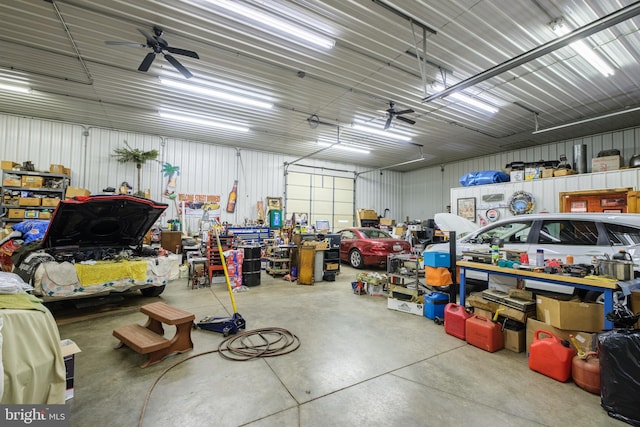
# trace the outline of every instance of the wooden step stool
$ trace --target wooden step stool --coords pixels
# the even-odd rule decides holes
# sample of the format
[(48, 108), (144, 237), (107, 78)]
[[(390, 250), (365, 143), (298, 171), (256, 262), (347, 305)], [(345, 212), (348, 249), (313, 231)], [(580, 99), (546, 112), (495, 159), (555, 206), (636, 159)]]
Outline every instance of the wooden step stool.
[[(148, 358), (141, 366), (141, 368), (157, 363), (166, 357), (178, 353), (182, 353), (193, 349), (193, 343), (190, 335), (195, 315), (161, 302), (155, 302), (141, 307), (140, 311), (148, 316), (148, 320), (144, 326), (137, 324), (127, 325), (113, 330), (113, 336), (121, 340), (115, 348), (120, 348), (124, 345), (141, 354), (147, 354)], [(171, 340), (164, 338), (163, 324), (176, 325), (176, 333)]]

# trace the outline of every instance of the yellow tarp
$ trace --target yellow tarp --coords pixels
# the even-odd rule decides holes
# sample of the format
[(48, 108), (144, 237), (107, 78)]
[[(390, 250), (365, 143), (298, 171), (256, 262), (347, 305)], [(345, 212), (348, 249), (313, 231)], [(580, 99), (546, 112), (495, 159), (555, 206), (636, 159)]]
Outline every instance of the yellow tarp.
[(123, 279), (130, 279), (144, 282), (147, 278), (147, 261), (142, 260), (140, 261), (99, 261), (94, 264), (75, 264), (76, 271), (80, 282), (83, 286), (88, 286)]

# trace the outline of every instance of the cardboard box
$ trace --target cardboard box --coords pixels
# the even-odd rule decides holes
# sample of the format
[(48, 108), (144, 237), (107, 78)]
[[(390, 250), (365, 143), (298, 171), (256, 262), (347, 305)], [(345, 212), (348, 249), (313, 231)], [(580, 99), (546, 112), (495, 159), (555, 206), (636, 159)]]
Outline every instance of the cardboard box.
[(70, 168), (64, 168), (64, 172), (63, 173), (69, 177), (71, 176), (71, 172)]
[(66, 391), (65, 400), (68, 400), (74, 397), (74, 389), (75, 367), (75, 354), (81, 352), (80, 348), (78, 347), (76, 343), (69, 339), (65, 339), (60, 342), (66, 373)]
[(40, 216), (40, 212), (36, 210), (25, 210), (24, 217), (26, 219), (38, 219)]
[(396, 223), (395, 219), (384, 218), (380, 218), (380, 223), (381, 225), (394, 226), (396, 225)]
[(31, 188), (39, 188), (43, 187), (44, 180), (43, 177), (39, 176), (35, 176), (23, 175), (21, 178), (21, 185), (22, 187)]
[(510, 172), (510, 181), (514, 182), (523, 181), (524, 179), (524, 171), (522, 170), (515, 170)]
[(484, 317), (488, 319), (492, 319), (493, 317), (493, 312), (483, 309), (475, 307), (474, 307), (473, 311), (474, 315), (476, 315)]
[(401, 236), (407, 231), (406, 227), (394, 227), (392, 231), (393, 236), (394, 235)]
[(623, 164), (623, 160), (621, 155), (615, 155), (617, 156), (612, 156), (598, 157), (592, 158), (591, 167), (593, 172), (601, 172), (605, 171), (618, 170)]
[(420, 304), (409, 301), (400, 300), (393, 298), (388, 298), (388, 308), (394, 310), (416, 315), (423, 316), (424, 312), (423, 304)]
[(573, 335), (583, 351), (592, 351), (597, 345), (596, 339), (597, 335), (596, 333), (591, 333), (580, 331), (559, 329), (538, 320), (531, 318), (527, 320), (526, 329), (526, 350), (528, 355), (531, 343), (533, 342), (536, 330), (543, 330), (551, 333), (561, 339), (569, 340), (569, 336)]
[(525, 323), (529, 317), (533, 317), (534, 313), (532, 312), (524, 312), (483, 298), (481, 293), (477, 292), (469, 295), (466, 300), (466, 303), (472, 307), (487, 310), (493, 313), (499, 310), (499, 313), (501, 317), (507, 318), (518, 322)]
[(567, 330), (576, 330), (588, 332), (597, 332), (604, 329), (604, 305), (595, 303), (591, 303), (581, 302), (577, 299), (566, 301), (538, 295), (536, 298), (536, 307), (537, 319), (557, 328)]
[(537, 167), (526, 167), (524, 171), (524, 179), (525, 181), (537, 179), (541, 179), (541, 169), (543, 168)]
[[(632, 290), (630, 295), (631, 301), (631, 310), (632, 310), (634, 314), (640, 313), (640, 290)], [(640, 329), (640, 319), (636, 325), (637, 326), (635, 327)]]
[(50, 219), (52, 215), (52, 213), (47, 211), (41, 211), (38, 216), (39, 219)]
[(19, 206), (41, 206), (41, 198), (33, 197), (24, 197), (19, 199)]
[(16, 175), (8, 175), (4, 177), (3, 182), (3, 186), (20, 187), (22, 185), (20, 177)]
[(541, 172), (542, 172), (542, 178), (546, 178), (553, 177), (554, 175), (554, 169), (550, 168), (543, 168)]
[(325, 270), (329, 271), (338, 270), (339, 268), (339, 263), (326, 263), (325, 266)]
[(63, 165), (53, 164), (51, 164), (50, 167), (49, 172), (55, 174), (64, 174), (64, 169), (65, 169)]
[(41, 206), (54, 207), (55, 207), (59, 204), (60, 200), (61, 199), (57, 198), (48, 197), (46, 198), (42, 198), (41, 201)]
[(361, 209), (357, 212), (359, 212), (359, 216), (362, 221), (362, 219), (367, 220), (377, 220), (378, 218), (377, 214), (375, 210), (363, 209)]
[(23, 219), (25, 216), (25, 209), (9, 209), (8, 212), (8, 218), (15, 219)]
[(4, 170), (13, 170), (14, 167), (19, 166), (19, 163), (18, 163), (11, 161), (2, 160), (1, 163), (1, 169)]
[(571, 169), (562, 168), (560, 169), (556, 169), (554, 172), (554, 177), (564, 176), (576, 174), (578, 173), (575, 170)]
[(524, 328), (517, 330), (505, 328), (503, 330), (503, 334), (504, 348), (517, 353), (524, 352), (526, 347), (526, 329)]
[(66, 190), (66, 195), (64, 196), (68, 199), (76, 196), (88, 196), (91, 194), (89, 190), (77, 187), (69, 186), (68, 186)]

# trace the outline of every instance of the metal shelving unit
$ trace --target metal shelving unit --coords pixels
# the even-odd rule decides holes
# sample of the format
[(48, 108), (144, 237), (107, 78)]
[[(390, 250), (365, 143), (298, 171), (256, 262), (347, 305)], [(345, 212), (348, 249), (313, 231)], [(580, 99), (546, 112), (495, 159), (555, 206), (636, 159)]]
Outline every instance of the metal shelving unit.
[[(64, 174), (58, 174), (29, 171), (2, 170), (2, 199), (0, 199), (0, 210), (4, 222), (18, 222), (28, 219), (47, 219), (51, 215), (44, 216), (43, 213), (48, 213), (56, 208), (57, 200), (55, 203), (46, 201), (44, 206), (42, 201), (48, 199), (61, 200), (65, 198), (66, 189), (69, 184), (69, 177)], [(40, 186), (29, 185), (29, 176), (35, 181), (41, 180)], [(37, 205), (33, 205), (34, 201), (29, 199), (40, 199)]]

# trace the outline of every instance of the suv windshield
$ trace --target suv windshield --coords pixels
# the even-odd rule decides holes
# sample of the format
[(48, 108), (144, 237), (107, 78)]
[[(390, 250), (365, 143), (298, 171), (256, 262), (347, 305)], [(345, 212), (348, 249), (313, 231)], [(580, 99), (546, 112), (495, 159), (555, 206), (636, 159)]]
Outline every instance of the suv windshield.
[(469, 241), (477, 243), (490, 243), (495, 239), (501, 239), (505, 243), (525, 243), (528, 237), (532, 222), (524, 220), (522, 221), (516, 221), (501, 225), (497, 225), (469, 238)]

